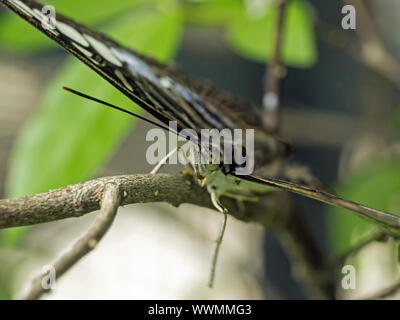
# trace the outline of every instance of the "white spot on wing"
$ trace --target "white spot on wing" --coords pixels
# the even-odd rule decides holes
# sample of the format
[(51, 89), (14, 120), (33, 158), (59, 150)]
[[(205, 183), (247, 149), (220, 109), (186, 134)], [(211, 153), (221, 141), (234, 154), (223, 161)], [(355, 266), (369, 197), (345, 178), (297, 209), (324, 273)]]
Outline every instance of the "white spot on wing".
[(18, 0), (12, 0), (14, 1), (9, 1), (13, 4), (20, 10), (27, 15), (31, 17), (32, 16), (32, 12), (30, 8), (25, 4)]
[(160, 81), (161, 85), (165, 88), (171, 88), (173, 84), (172, 83), (170, 78), (168, 77), (164, 77), (160, 79)]
[(60, 32), (79, 44), (85, 47), (89, 47), (89, 44), (83, 36), (82, 34), (72, 27), (62, 22), (58, 21), (56, 23), (57, 28)]
[(115, 73), (118, 78), (119, 78), (126, 88), (128, 88), (128, 90), (133, 91), (133, 90), (132, 86), (128, 83), (125, 77), (119, 70), (115, 70)]
[(274, 110), (278, 108), (279, 104), (279, 99), (278, 95), (272, 92), (268, 92), (270, 93), (266, 93), (263, 98), (263, 104), (265, 109), (270, 110)]
[(111, 48), (115, 55), (122, 61), (126, 62), (128, 66), (129, 71), (135, 76), (140, 75), (144, 77), (149, 80), (155, 84), (159, 85), (159, 81), (158, 78), (150, 67), (144, 62), (133, 54), (126, 50), (118, 48)]
[(47, 21), (46, 17), (44, 16), (42, 12), (35, 8), (36, 9), (33, 9), (32, 13), (34, 17), (37, 17), (35, 18), (41, 22), (46, 21)]
[(72, 45), (74, 46), (82, 53), (87, 57), (90, 58), (93, 56), (92, 52), (89, 51), (85, 49), (79, 45), (73, 42)]
[(61, 34), (57, 31), (52, 29), (52, 28), (48, 28), (50, 29), (47, 29), (47, 31), (55, 35), (55, 36), (59, 36)]
[(90, 59), (94, 64), (99, 65), (100, 65), (99, 62), (91, 57)]
[(103, 43), (96, 39), (86, 34), (84, 36), (98, 53), (105, 59), (117, 66), (122, 67), (122, 63), (115, 57), (109, 47), (107, 46)]

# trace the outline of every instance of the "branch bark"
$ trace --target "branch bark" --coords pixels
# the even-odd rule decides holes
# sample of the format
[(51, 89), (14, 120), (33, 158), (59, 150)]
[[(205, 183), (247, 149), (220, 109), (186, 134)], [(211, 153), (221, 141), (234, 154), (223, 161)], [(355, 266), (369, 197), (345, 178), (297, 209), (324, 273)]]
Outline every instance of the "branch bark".
[[(94, 249), (109, 229), (111, 226), (115, 218), (122, 199), (118, 185), (112, 184), (107, 184), (104, 189), (104, 192), (101, 203), (101, 210), (95, 222), (88, 232), (76, 241), (72, 247), (68, 250), (57, 260), (51, 264), (55, 271), (55, 275), (59, 278), (74, 265), (84, 256)], [(48, 290), (42, 283), (44, 275), (40, 274), (32, 280), (31, 288), (23, 299), (28, 300), (32, 300), (40, 298)]]
[(360, 42), (357, 44), (354, 38), (342, 32), (342, 30), (328, 24), (323, 21), (319, 21), (319, 26), (318, 31), (320, 39), (334, 47), (338, 47), (355, 60), (362, 63), (390, 81), (400, 90), (400, 65), (392, 54), (386, 49), (379, 36), (374, 23), (365, 5), (365, 1), (361, 0), (342, 0), (346, 4), (353, 5), (357, 11), (357, 26), (356, 31)]
[(276, 26), (275, 42), (274, 45), (273, 54), (270, 62), (266, 68), (265, 87), (263, 101), (263, 120), (265, 128), (273, 133), (278, 130), (280, 121), (279, 117), (280, 95), (280, 84), (281, 80), (285, 75), (286, 71), (285, 67), (281, 63), (281, 53), (284, 19), (286, 4), (286, 0), (276, 0), (278, 10), (278, 14)]
[[(0, 228), (5, 228), (43, 223), (67, 218), (78, 217), (90, 212), (100, 209), (107, 186), (112, 185), (118, 186), (118, 191), (121, 198), (120, 205), (139, 203), (162, 202), (167, 202), (175, 206), (186, 203), (214, 209), (207, 191), (196, 183), (189, 177), (182, 175), (156, 174), (135, 174), (100, 178), (21, 198), (0, 200)], [(224, 205), (228, 210), (229, 214), (243, 221), (258, 223), (267, 228), (272, 227), (281, 231), (285, 230), (286, 248), (290, 257), (296, 261), (295, 269), (307, 270), (306, 273), (301, 272), (298, 280), (309, 289), (310, 296), (316, 298), (327, 298), (332, 297), (324, 282), (317, 276), (324, 271), (325, 263), (319, 251), (307, 235), (308, 231), (302, 223), (298, 223), (298, 218), (291, 214), (292, 210), (292, 203), (289, 196), (286, 192), (278, 191), (265, 196), (257, 202), (246, 202), (245, 213), (238, 206), (237, 202), (229, 198), (221, 198)], [(92, 235), (91, 231), (77, 242), (81, 248), (85, 248), (79, 255), (71, 251), (69, 261), (78, 261), (82, 252), (87, 254), (87, 246)], [(63, 265), (68, 265), (60, 262), (60, 271)], [(38, 294), (33, 294), (26, 297), (33, 297)], [(106, 229), (99, 233), (105, 233)], [(317, 277), (309, 277), (313, 274)]]
[(361, 44), (361, 56), (364, 63), (384, 76), (385, 76), (400, 88), (400, 65), (390, 52), (388, 52), (381, 40), (376, 29), (374, 22), (366, 6), (365, 1), (361, 0), (344, 0), (344, 3), (352, 5), (357, 9), (358, 26), (357, 26), (356, 31), (359, 37)]
[(389, 298), (396, 294), (400, 289), (400, 281), (398, 281), (386, 288), (381, 291), (377, 292), (373, 295), (360, 300), (376, 300)]
[(373, 242), (378, 241), (385, 241), (388, 237), (388, 235), (383, 232), (376, 232), (368, 236), (355, 245), (351, 247), (345, 252), (339, 256), (330, 263), (333, 268), (340, 267), (345, 263), (348, 258), (355, 255), (361, 251), (364, 248)]
[(212, 207), (207, 198), (206, 192), (202, 192), (201, 188), (196, 185), (191, 183), (191, 180), (179, 175), (139, 175), (125, 175), (110, 177), (105, 177), (76, 184), (38, 194), (15, 199), (8, 199), (0, 200), (0, 228), (5, 228), (30, 225), (58, 220), (67, 218), (78, 217), (90, 212), (100, 209), (101, 202), (105, 187), (109, 184), (114, 184), (119, 186), (122, 196), (122, 200), (121, 205), (137, 203), (160, 202), (168, 202), (176, 206), (185, 202)]

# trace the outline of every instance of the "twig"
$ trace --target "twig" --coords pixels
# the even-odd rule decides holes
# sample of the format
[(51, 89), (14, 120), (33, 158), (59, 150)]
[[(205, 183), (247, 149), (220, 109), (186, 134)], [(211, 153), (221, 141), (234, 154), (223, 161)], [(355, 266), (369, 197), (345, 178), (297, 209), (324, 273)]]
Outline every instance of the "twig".
[[(285, 219), (282, 217), (283, 224), (278, 225), (279, 236), (282, 244), (292, 262), (292, 273), (300, 283), (304, 286), (310, 297), (318, 299), (327, 299), (334, 298), (333, 283), (324, 277), (322, 273), (325, 268), (325, 261), (310, 235), (305, 226), (297, 215), (293, 214), (293, 208), (286, 212), (292, 212), (292, 214), (287, 214)], [(280, 104), (281, 79), (286, 75), (286, 69), (281, 63), (281, 53), (286, 0), (276, 0), (278, 11), (275, 40), (272, 58), (270, 62), (266, 67), (265, 85), (263, 101), (263, 120), (264, 126), (268, 131), (275, 132), (278, 130), (280, 122), (279, 108)]]
[[(66, 252), (57, 260), (52, 265), (55, 271), (55, 275), (59, 278), (74, 265), (84, 256), (94, 249), (109, 229), (111, 226), (115, 218), (122, 199), (118, 186), (114, 184), (106, 184), (102, 199), (101, 208), (99, 215), (94, 223), (87, 233), (77, 240), (70, 249)], [(39, 299), (42, 295), (49, 290), (42, 285), (43, 275), (41, 274), (33, 278), (30, 290), (22, 299), (29, 300)]]
[(332, 267), (341, 265), (345, 262), (347, 258), (356, 254), (365, 247), (371, 243), (375, 241), (382, 241), (386, 239), (389, 236), (382, 232), (376, 232), (362, 240), (358, 243), (350, 248), (348, 250), (338, 257), (331, 262)]
[[(211, 201), (210, 196), (206, 189), (194, 182), (190, 176), (165, 174), (136, 174), (100, 178), (64, 187), (46, 192), (13, 199), (0, 199), (0, 229), (21, 226), (31, 225), (69, 218), (79, 217), (83, 215), (100, 209), (103, 194), (106, 186), (113, 183), (118, 186), (123, 197), (121, 205), (144, 203), (167, 202), (176, 207), (184, 203), (197, 205), (205, 208), (216, 209)], [(272, 226), (280, 221), (288, 207), (275, 199), (280, 199), (282, 192), (273, 192), (268, 198), (268, 204), (261, 202), (247, 202), (244, 214), (239, 210), (236, 201), (230, 198), (222, 197), (224, 207), (228, 210), (229, 214), (241, 220), (256, 222), (266, 227)]]
[(394, 295), (395, 294), (400, 290), (400, 280), (392, 285), (378, 292), (371, 296), (365, 298), (362, 300), (373, 300), (384, 299)]
[(263, 120), (265, 128), (273, 133), (278, 130), (280, 120), (279, 117), (280, 95), (280, 82), (285, 74), (285, 69), (281, 62), (281, 55), (282, 39), (285, 9), (286, 5), (286, 0), (276, 0), (278, 11), (275, 40), (272, 58), (270, 62), (266, 67), (265, 87), (263, 101)]
[(290, 258), (291, 262), (292, 273), (299, 283), (301, 283), (311, 299), (334, 299), (334, 280), (328, 272), (325, 258), (322, 255), (320, 250), (316, 245), (309, 232), (303, 232), (307, 229), (303, 222), (298, 215), (292, 214), (285, 224), (283, 224), (279, 230), (278, 236), (283, 247)]
[(213, 259), (212, 259), (210, 275), (208, 286), (211, 288), (213, 287), (216, 271), (216, 267), (218, 259), (218, 257), (220, 249), (226, 228), (227, 220), (227, 216), (228, 214), (224, 209), (222, 213), (224, 216), (223, 221), (219, 235), (216, 241), (216, 247), (214, 251)]
[(396, 85), (397, 88), (400, 89), (400, 63), (386, 49), (379, 37), (373, 22), (363, 0), (344, 0), (345, 3), (353, 5), (357, 11), (357, 26), (356, 31), (360, 41), (360, 47), (354, 45), (355, 41), (340, 30), (327, 24), (322, 21), (319, 22), (319, 29), (320, 39), (327, 42), (331, 45), (341, 48), (354, 59), (360, 61)]
[(357, 11), (358, 24), (356, 31), (361, 41), (361, 55), (364, 62), (371, 67), (392, 81), (400, 88), (400, 66), (396, 59), (388, 52), (379, 37), (376, 28), (365, 4), (365, 0), (344, 0), (344, 2), (353, 5)]
[[(137, 203), (166, 202), (176, 206), (184, 203), (188, 203), (214, 209), (208, 192), (192, 181), (190, 177), (179, 175), (158, 174), (154, 175), (150, 174), (144, 175), (139, 174), (110, 177), (105, 177), (69, 186), (43, 193), (15, 199), (8, 199), (0, 200), (0, 228), (30, 225), (81, 216), (85, 214), (99, 209), (106, 185), (113, 184), (119, 187), (120, 193), (123, 197), (121, 205)], [(222, 198), (223, 204), (229, 214), (241, 220), (256, 222), (267, 228), (271, 227), (284, 229), (286, 224), (290, 221), (291, 203), (289, 195), (285, 192), (273, 192), (257, 202), (247, 202), (244, 212), (238, 208), (236, 201), (228, 198)], [(294, 241), (287, 241), (288, 257), (293, 257), (301, 264), (303, 269), (311, 269), (305, 274), (313, 274), (321, 263), (317, 263), (321, 258), (313, 243), (309, 241), (300, 242), (307, 237), (308, 231), (301, 222), (299, 223), (295, 221), (291, 223), (286, 235)], [(299, 279), (302, 283), (306, 283), (309, 288), (317, 287), (312, 292), (323, 291), (325, 287), (313, 277), (305, 279)], [(299, 254), (295, 251), (299, 248), (303, 251)]]
[(145, 175), (138, 174), (136, 175), (125, 175), (110, 177), (105, 177), (84, 182), (72, 185), (42, 193), (14, 199), (6, 199), (0, 200), (0, 229), (19, 226), (30, 225), (74, 217), (79, 217), (90, 212), (100, 209), (102, 197), (106, 185), (111, 184), (118, 185), (123, 195), (122, 205), (137, 203), (162, 202), (168, 202), (177, 206), (182, 203), (190, 203), (212, 207), (211, 203), (207, 196), (207, 192), (195, 184), (192, 184), (190, 179), (186, 178), (181, 175), (171, 175), (161, 174), (153, 175), (149, 174)]

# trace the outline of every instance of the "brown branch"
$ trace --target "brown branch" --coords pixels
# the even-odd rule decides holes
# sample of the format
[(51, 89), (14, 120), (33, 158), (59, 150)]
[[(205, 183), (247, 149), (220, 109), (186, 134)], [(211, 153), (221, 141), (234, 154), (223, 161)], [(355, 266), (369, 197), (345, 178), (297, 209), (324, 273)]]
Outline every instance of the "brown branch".
[[(209, 208), (213, 208), (208, 191), (192, 181), (192, 177), (186, 177), (182, 175), (153, 174), (136, 174), (101, 178), (26, 197), (0, 200), (0, 228), (4, 228), (42, 223), (68, 218), (81, 216), (85, 214), (99, 209), (101, 204), (106, 185), (117, 185), (122, 198), (120, 204), (124, 205), (136, 203), (167, 202), (175, 206), (187, 203)], [(246, 202), (245, 213), (239, 208), (237, 202), (229, 198), (222, 198), (223, 205), (228, 209), (229, 214), (241, 220), (256, 222), (267, 228), (271, 227), (283, 230), (290, 225), (286, 234), (288, 254), (290, 258), (293, 254), (298, 268), (307, 270), (308, 275), (321, 273), (324, 264), (317, 248), (309, 241), (303, 241), (307, 236), (308, 230), (291, 215), (292, 207), (289, 195), (285, 192), (277, 191), (270, 194), (256, 202)], [(326, 288), (320, 280), (307, 277), (298, 279), (310, 289), (310, 293), (318, 292), (318, 298), (330, 297), (329, 291), (321, 294)]]
[[(15, 199), (8, 199), (0, 200), (0, 228), (5, 228), (36, 224), (74, 217), (78, 217), (90, 212), (100, 209), (101, 202), (105, 186), (109, 184), (115, 184), (119, 186), (123, 196), (122, 205), (137, 203), (158, 202), (168, 202), (177, 206), (184, 202), (207, 205), (207, 195), (195, 184), (191, 185), (191, 181), (179, 175), (139, 175), (126, 175), (110, 177), (106, 177), (72, 185), (38, 194)], [(211, 203), (208, 206), (212, 208)]]
[[(206, 190), (194, 182), (190, 176), (165, 174), (135, 174), (100, 178), (52, 190), (46, 192), (13, 199), (0, 199), (0, 229), (21, 226), (31, 225), (59, 220), (67, 218), (75, 218), (100, 209), (103, 194), (106, 186), (113, 183), (118, 186), (123, 197), (121, 205), (144, 203), (167, 202), (176, 207), (184, 203), (215, 209)], [(277, 225), (285, 221), (285, 212), (289, 210), (288, 204), (278, 202), (274, 200), (281, 197), (281, 192), (274, 192), (268, 198), (268, 203), (261, 202), (246, 202), (246, 213), (238, 209), (237, 202), (230, 198), (222, 198), (223, 203), (231, 215), (241, 220), (256, 222), (266, 227)], [(287, 198), (281, 200), (288, 202)]]
[(388, 235), (383, 232), (376, 232), (363, 239), (356, 244), (350, 248), (345, 252), (331, 262), (332, 267), (343, 265), (346, 260), (350, 257), (355, 255), (371, 243), (377, 241), (383, 241), (388, 238)]
[(392, 285), (380, 291), (369, 297), (367, 297), (363, 300), (375, 300), (388, 298), (391, 296), (392, 296), (397, 293), (400, 289), (400, 280)]
[(357, 11), (357, 26), (356, 31), (361, 42), (361, 55), (363, 62), (395, 83), (400, 89), (400, 66), (396, 59), (388, 52), (379, 37), (374, 23), (365, 4), (365, 0), (344, 0), (345, 3), (353, 5)]
[(326, 261), (309, 232), (298, 232), (298, 230), (305, 230), (307, 229), (299, 215), (293, 214), (287, 222), (279, 231), (278, 235), (281, 244), (290, 258), (292, 273), (297, 281), (301, 283), (308, 295), (314, 299), (335, 299), (334, 292), (335, 294), (333, 278), (327, 269)]
[(278, 11), (274, 48), (272, 57), (270, 62), (266, 67), (265, 87), (263, 101), (263, 120), (265, 128), (270, 131), (274, 132), (278, 130), (280, 120), (279, 117), (280, 95), (280, 81), (285, 75), (286, 71), (285, 67), (281, 63), (281, 56), (282, 38), (284, 21), (284, 17), (286, 5), (286, 0), (276, 0)]
[[(118, 186), (114, 184), (107, 184), (104, 189), (104, 193), (102, 197), (101, 210), (96, 220), (91, 228), (80, 238), (74, 243), (72, 247), (53, 263), (51, 264), (55, 271), (55, 275), (59, 278), (74, 265), (84, 256), (94, 249), (109, 229), (111, 226), (115, 218), (122, 199)], [(33, 278), (31, 287), (23, 299), (28, 300), (38, 299), (43, 294), (49, 290), (42, 285), (42, 283), (44, 276), (41, 274)]]
[(396, 59), (385, 47), (379, 37), (375, 26), (363, 0), (344, 0), (344, 3), (353, 5), (356, 9), (357, 15), (357, 26), (356, 31), (361, 43), (357, 46), (353, 37), (349, 36), (341, 30), (322, 21), (319, 21), (319, 26), (318, 31), (320, 39), (335, 47), (342, 49), (350, 56), (354, 59), (362, 63), (390, 81), (400, 90), (400, 64)]

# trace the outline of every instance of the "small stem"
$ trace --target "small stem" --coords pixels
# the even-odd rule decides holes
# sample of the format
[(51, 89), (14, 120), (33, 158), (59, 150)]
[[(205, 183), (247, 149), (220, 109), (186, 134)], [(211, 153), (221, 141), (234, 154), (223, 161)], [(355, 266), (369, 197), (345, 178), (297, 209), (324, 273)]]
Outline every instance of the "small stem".
[(227, 218), (228, 213), (227, 210), (223, 210), (222, 214), (223, 212), (224, 217), (220, 232), (216, 242), (216, 246), (213, 257), (212, 262), (208, 286), (211, 288), (213, 287), (215, 276), (216, 271), (216, 267), (218, 259), (220, 249), (225, 231), (226, 230)]
[(292, 268), (292, 272), (297, 281), (301, 283), (311, 299), (334, 299), (334, 288), (333, 279), (328, 271), (325, 259), (308, 230), (303, 221), (297, 214), (291, 214), (288, 218), (287, 223), (282, 225), (279, 231), (278, 235), (281, 243), (291, 261)]
[[(94, 249), (109, 229), (111, 226), (116, 216), (119, 205), (120, 207), (121, 199), (120, 192), (118, 186), (109, 183), (105, 188), (102, 201), (101, 210), (96, 220), (91, 228), (87, 232), (87, 233), (77, 240), (70, 249), (52, 264), (57, 278), (59, 278), (74, 265), (84, 256)], [(32, 280), (31, 287), (23, 299), (30, 300), (38, 299), (45, 293), (50, 289), (42, 285), (45, 275), (40, 274)]]
[(375, 300), (387, 298), (394, 295), (395, 294), (400, 290), (400, 280), (392, 285), (368, 297), (361, 299), (364, 300)]
[(263, 119), (265, 128), (269, 131), (274, 132), (278, 130), (280, 120), (279, 118), (280, 96), (280, 82), (286, 72), (284, 67), (281, 63), (281, 58), (282, 36), (283, 32), (284, 16), (286, 5), (286, 0), (276, 0), (277, 3), (278, 13), (276, 28), (276, 33), (273, 54), (270, 62), (266, 67), (265, 87), (263, 101)]
[(343, 264), (346, 260), (348, 258), (356, 254), (365, 247), (371, 243), (375, 241), (382, 241), (384, 240), (389, 236), (382, 232), (377, 232), (367, 237), (352, 247), (350, 248), (344, 253), (331, 262), (332, 267), (338, 266)]

